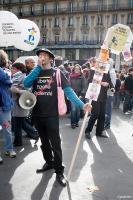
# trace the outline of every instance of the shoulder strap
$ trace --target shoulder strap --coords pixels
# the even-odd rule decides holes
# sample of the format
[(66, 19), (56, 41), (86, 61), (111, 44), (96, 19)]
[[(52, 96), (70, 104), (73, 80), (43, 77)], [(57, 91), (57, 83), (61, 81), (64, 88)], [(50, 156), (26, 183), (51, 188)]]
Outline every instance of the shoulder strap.
[(56, 72), (56, 76), (57, 86), (59, 87), (60, 86), (61, 88), (61, 76), (60, 72), (61, 74), (60, 69), (57, 69)]

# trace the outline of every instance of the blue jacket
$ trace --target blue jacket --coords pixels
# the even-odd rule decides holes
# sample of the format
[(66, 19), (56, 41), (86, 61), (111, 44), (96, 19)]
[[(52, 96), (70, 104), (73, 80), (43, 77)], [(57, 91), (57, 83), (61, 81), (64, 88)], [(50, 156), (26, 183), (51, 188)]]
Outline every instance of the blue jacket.
[(3, 102), (2, 110), (6, 112), (6, 111), (10, 111), (12, 107), (13, 103), (11, 96), (11, 93), (9, 89), (10, 88), (12, 84), (10, 76), (7, 74), (5, 70), (3, 70), (0, 66), (0, 94), (2, 97), (2, 104)]

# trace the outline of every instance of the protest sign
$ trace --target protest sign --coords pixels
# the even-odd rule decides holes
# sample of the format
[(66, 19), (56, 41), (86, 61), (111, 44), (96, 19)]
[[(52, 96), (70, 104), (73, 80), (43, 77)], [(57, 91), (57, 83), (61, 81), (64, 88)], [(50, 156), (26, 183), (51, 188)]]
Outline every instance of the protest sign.
[(16, 38), (16, 37), (20, 38), (19, 37), (21, 33), (21, 27), (19, 21), (19, 20), (16, 15), (15, 16), (12, 12), (6, 11), (0, 11), (0, 46), (3, 47), (14, 46)]
[(122, 52), (124, 59), (124, 61), (128, 62), (129, 61), (132, 59), (131, 53), (129, 45), (125, 45), (125, 47), (123, 51)]
[(23, 27), (22, 32), (19, 38), (17, 38), (17, 39), (14, 46), (18, 49), (26, 51), (31, 51), (38, 45), (40, 38), (40, 31), (37, 25), (32, 21), (25, 19), (21, 19), (20, 22), (21, 27)]
[(96, 83), (90, 83), (86, 93), (85, 98), (89, 99), (90, 100), (97, 101), (100, 91), (101, 87), (101, 85)]
[(117, 24), (108, 29), (103, 45), (104, 46), (112, 50), (111, 51), (111, 52), (117, 55), (118, 55), (124, 50), (125, 44), (126, 44), (131, 33), (131, 31), (129, 27), (125, 25), (121, 24)]
[(97, 61), (95, 67), (91, 67), (91, 69), (97, 71), (101, 73), (108, 73), (109, 68), (110, 66), (108, 62), (106, 63), (104, 63), (97, 59)]

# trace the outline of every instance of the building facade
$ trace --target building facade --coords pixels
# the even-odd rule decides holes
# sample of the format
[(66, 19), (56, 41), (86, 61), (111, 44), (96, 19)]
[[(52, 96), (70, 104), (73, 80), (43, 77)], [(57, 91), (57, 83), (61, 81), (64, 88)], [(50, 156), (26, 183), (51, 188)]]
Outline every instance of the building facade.
[[(81, 62), (87, 60), (89, 57), (98, 55), (100, 47), (105, 37), (106, 32), (108, 28), (115, 24), (120, 23), (130, 26), (130, 27), (133, 32), (133, 0), (73, 0), (69, 1), (65, 0), (25, 0), (0, 0), (0, 10), (7, 10), (12, 12), (17, 15), (19, 19), (28, 19), (34, 21), (38, 26), (40, 30), (41, 34), (40, 42), (38, 47), (45, 47), (51, 49), (57, 55), (59, 55), (68, 60)], [(11, 59), (15, 59), (20, 56), (27, 55), (29, 56), (29, 52), (20, 51), (13, 48), (8, 48), (8, 52)], [(30, 55), (34, 55), (35, 51), (31, 51)]]

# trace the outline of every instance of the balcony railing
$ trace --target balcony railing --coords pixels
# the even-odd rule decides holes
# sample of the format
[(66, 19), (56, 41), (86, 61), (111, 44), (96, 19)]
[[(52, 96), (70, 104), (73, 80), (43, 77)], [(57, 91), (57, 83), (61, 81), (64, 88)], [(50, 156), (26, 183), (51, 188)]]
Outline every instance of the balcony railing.
[[(128, 10), (132, 10), (133, 8), (133, 7), (132, 7), (127, 4), (117, 4), (119, 5), (111, 4), (107, 5), (109, 6), (105, 5), (99, 5), (101, 6), (96, 5), (92, 6), (88, 6), (88, 8), (86, 9), (84, 9), (84, 6), (77, 7), (73, 7), (73, 10), (71, 10), (68, 8), (59, 8), (57, 13), (57, 10), (55, 8), (47, 9), (44, 11), (42, 9), (38, 10), (34, 10), (33, 13), (29, 12), (30, 11), (25, 11), (23, 12), (23, 16), (31, 16), (32, 13), (32, 16), (50, 15), (53, 15), (58, 13), (59, 14), (68, 14), (73, 13), (71, 14), (78, 13), (84, 13), (101, 11), (102, 12), (107, 11)], [(3, 4), (3, 7), (7, 7), (9, 4), (5, 4), (4, 6)], [(32, 4), (33, 3), (32, 5), (36, 4), (35, 3), (33, 0)], [(10, 5), (11, 6), (12, 3), (10, 3)], [(32, 1), (27, 1), (30, 2)]]
[[(58, 14), (73, 13), (80, 13), (78, 12), (82, 13), (91, 12), (104, 11), (125, 10), (131, 9), (132, 11), (133, 7), (132, 9), (129, 5), (123, 4), (119, 4), (121, 5), (116, 6), (113, 4), (109, 4), (111, 5), (106, 6), (108, 5), (101, 5), (99, 8), (96, 4), (96, 6), (88, 6), (88, 9), (84, 9), (84, 7), (83, 6), (79, 7), (74, 7), (73, 10), (71, 10), (68, 8), (59, 8), (58, 10)], [(57, 14), (57, 10), (53, 8), (54, 9), (49, 9), (45, 10), (45, 12), (42, 10), (34, 11), (34, 15), (42, 14), (46, 15), (53, 14)]]
[[(61, 45), (59, 46), (64, 45), (99, 45), (100, 43), (100, 45), (104, 42), (100, 40), (101, 41), (97, 40), (91, 40), (83, 41), (85, 40), (81, 40), (79, 41), (58, 41), (60, 42), (50, 41), (46, 42), (45, 45), (50, 45), (48, 46), (53, 45)], [(39, 44), (43, 44), (45, 43), (41, 43)]]
[[(75, 47), (79, 48), (86, 47), (96, 48), (96, 47), (100, 48), (103, 43), (103, 40), (91, 40), (83, 41), (85, 40), (82, 40), (78, 41), (62, 41), (54, 42), (56, 41), (41, 42), (39, 43), (40, 47), (42, 45), (46, 45), (44, 46), (50, 47), (52, 46), (56, 48), (56, 47), (59, 48), (68, 48), (66, 47), (71, 48), (77, 48)], [(131, 49), (133, 49), (133, 44), (132, 42)]]

